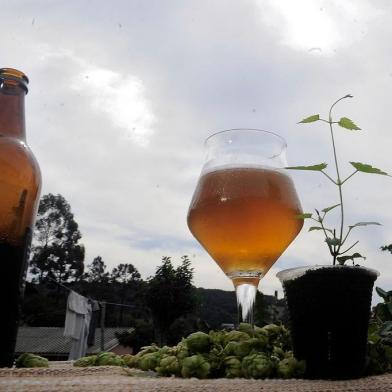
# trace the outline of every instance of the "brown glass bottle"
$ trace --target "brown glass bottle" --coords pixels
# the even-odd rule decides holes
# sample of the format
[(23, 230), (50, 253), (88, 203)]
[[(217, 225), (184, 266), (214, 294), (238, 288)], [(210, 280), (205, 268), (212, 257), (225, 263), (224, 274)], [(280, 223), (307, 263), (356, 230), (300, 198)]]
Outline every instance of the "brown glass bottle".
[(40, 193), (41, 179), (40, 169), (31, 151), (26, 143), (25, 130), (24, 99), (27, 92), (28, 79), (22, 72), (9, 68), (0, 68), (0, 75), (0, 270), (1, 274), (0, 291), (0, 310), (2, 314), (0, 325), (0, 367), (12, 366), (13, 362), (21, 302), (23, 295), (28, 258), (34, 222)]

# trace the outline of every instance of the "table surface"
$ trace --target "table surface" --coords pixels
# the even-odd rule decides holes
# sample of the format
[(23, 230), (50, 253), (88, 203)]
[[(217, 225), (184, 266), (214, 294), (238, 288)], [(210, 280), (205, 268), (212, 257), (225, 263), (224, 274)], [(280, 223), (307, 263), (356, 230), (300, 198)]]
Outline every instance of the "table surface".
[(20, 369), (0, 369), (0, 391), (12, 392), (17, 391), (35, 392), (40, 391), (50, 392), (75, 391), (81, 392), (86, 391), (98, 392), (103, 391), (115, 392), (119, 391), (146, 392), (170, 391), (177, 392), (230, 392), (234, 391), (251, 392), (321, 392), (347, 391), (354, 392), (392, 391), (392, 374), (387, 374), (354, 380), (335, 381), (321, 380), (269, 380), (221, 379), (207, 380), (172, 378), (149, 377), (148, 373), (109, 366), (103, 367), (75, 368), (70, 362), (58, 362), (50, 364), (50, 368)]

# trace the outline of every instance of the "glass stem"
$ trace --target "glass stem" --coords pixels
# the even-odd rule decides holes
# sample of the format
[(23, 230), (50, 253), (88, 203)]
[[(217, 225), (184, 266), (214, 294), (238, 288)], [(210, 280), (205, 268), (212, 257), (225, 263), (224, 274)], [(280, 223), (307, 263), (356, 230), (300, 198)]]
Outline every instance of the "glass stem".
[(257, 286), (247, 283), (242, 283), (235, 286), (236, 291), (238, 310), (238, 316), (239, 322), (243, 322), (248, 323), (254, 326), (254, 307), (257, 289)]

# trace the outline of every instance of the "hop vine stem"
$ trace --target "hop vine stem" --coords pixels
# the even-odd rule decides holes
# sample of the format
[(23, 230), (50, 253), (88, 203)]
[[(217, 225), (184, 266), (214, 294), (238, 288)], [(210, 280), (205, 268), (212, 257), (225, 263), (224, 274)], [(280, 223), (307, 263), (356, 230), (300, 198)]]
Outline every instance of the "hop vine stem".
[(342, 97), (333, 103), (329, 111), (329, 116), (328, 120), (330, 128), (330, 131), (334, 156), (335, 166), (337, 175), (337, 179), (336, 183), (338, 187), (339, 193), (340, 204), (341, 214), (340, 231), (339, 236), (339, 244), (335, 250), (334, 248), (333, 257), (333, 265), (337, 264), (336, 263), (336, 258), (340, 251), (342, 244), (344, 225), (344, 209), (342, 189), (342, 183), (340, 175), (338, 161), (336, 148), (333, 130), (332, 111), (335, 105), (342, 100), (346, 98), (352, 98), (351, 94), (346, 96)]

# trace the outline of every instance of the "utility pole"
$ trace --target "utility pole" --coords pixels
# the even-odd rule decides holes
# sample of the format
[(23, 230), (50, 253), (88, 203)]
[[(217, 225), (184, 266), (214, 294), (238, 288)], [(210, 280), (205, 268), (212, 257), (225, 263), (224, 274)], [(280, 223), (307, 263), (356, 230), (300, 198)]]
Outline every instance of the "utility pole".
[(105, 350), (104, 344), (105, 340), (105, 322), (106, 306), (106, 302), (100, 302), (101, 308), (100, 326), (101, 332), (100, 346), (100, 350), (103, 351)]

